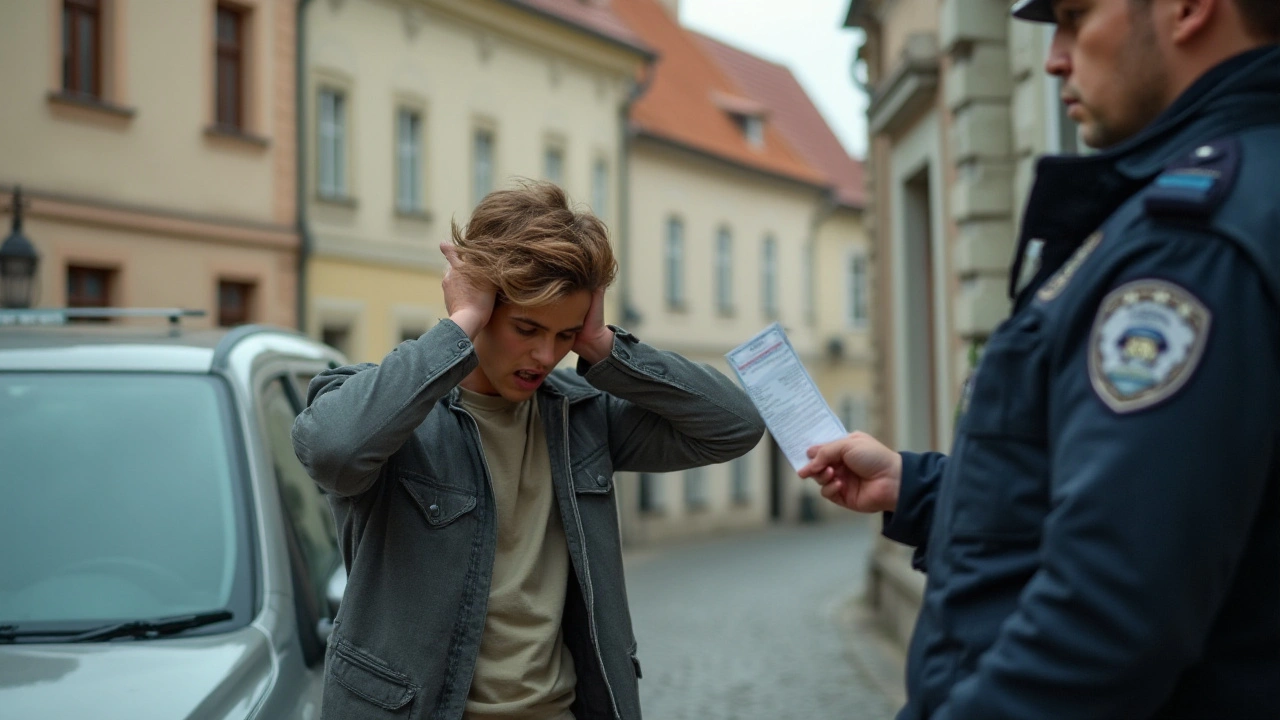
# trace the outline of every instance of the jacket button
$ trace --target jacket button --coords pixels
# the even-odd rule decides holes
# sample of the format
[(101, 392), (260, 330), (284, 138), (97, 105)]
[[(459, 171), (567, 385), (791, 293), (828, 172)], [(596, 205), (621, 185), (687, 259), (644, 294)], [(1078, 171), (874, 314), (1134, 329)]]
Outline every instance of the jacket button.
[(608, 481), (605, 476), (601, 475), (597, 475), (596, 480), (597, 485), (602, 487), (606, 486)]
[(457, 347), (462, 350), (464, 350), (468, 348), (470, 344), (467, 340), (463, 340), (458, 342)]
[(431, 517), (438, 517), (440, 513), (440, 505), (433, 503), (428, 508), (428, 512)]

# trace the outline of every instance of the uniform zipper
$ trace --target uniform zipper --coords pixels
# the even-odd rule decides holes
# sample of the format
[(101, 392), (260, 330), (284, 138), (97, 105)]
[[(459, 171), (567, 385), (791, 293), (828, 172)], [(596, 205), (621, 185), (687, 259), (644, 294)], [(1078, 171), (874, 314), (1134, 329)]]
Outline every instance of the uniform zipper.
[(586, 602), (589, 632), (594, 652), (599, 664), (612, 707), (614, 717), (620, 719), (618, 705), (608, 677), (608, 672), (601, 652), (594, 612), (594, 593), (589, 566), (589, 560), (585, 534), (579, 509), (572, 470), (569, 437), (569, 399), (565, 398), (563, 405), (563, 419), (562, 434), (564, 438), (565, 457), (570, 503), (573, 511), (581, 549), (583, 573), (586, 585)]

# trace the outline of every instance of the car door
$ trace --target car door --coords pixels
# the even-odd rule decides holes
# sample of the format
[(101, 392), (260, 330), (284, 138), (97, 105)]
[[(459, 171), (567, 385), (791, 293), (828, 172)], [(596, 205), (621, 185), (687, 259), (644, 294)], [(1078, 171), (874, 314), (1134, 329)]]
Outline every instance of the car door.
[(287, 546), (292, 584), (293, 603), (298, 641), (302, 668), (292, 668), (295, 672), (282, 671), (281, 676), (292, 675), (298, 678), (298, 708), (319, 709), (325, 645), (345, 578), (334, 522), (326, 499), (294, 454), (291, 438), (292, 425), (304, 402), (298, 390), (298, 372), (292, 371), (269, 376), (258, 387), (257, 402), (280, 498), (280, 523)]

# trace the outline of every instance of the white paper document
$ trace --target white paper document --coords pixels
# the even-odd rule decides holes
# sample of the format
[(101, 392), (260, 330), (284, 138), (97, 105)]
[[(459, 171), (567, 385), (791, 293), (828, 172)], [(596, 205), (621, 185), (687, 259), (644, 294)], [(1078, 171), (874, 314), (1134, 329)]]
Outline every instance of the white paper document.
[(769, 431), (793, 467), (797, 470), (808, 462), (806, 451), (809, 447), (837, 439), (847, 434), (843, 424), (826, 403), (795, 351), (781, 326), (775, 322), (743, 344), (726, 354), (728, 362), (765, 421)]

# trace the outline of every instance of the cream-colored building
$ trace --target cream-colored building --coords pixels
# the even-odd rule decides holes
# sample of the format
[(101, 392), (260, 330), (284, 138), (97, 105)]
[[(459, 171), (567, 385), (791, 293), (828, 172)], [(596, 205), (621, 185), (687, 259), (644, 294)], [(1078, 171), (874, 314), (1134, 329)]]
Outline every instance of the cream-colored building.
[(440, 283), (445, 265), (437, 245), (449, 238), (451, 220), (463, 225), (478, 198), (521, 177), (550, 179), (562, 185), (574, 200), (592, 207), (613, 227), (618, 217), (623, 119), (626, 106), (650, 54), (604, 5), (567, 0), (312, 0), (303, 4), (305, 84), (303, 123), (305, 166), (307, 330), (359, 361), (378, 361), (397, 343), (425, 332), (445, 313)]
[[(858, 58), (865, 63), (870, 85), (868, 178), (877, 357), (876, 407), (882, 420), (879, 436), (893, 447), (916, 451), (949, 449), (959, 392), (986, 337), (1009, 313), (1008, 279), (1022, 206), (1033, 176), (1035, 159), (1047, 152), (1076, 152), (1076, 131), (1058, 103), (1058, 82), (1041, 71), (1051, 30), (1009, 18), (1009, 0), (851, 0), (846, 25), (867, 32)], [(882, 540), (874, 550), (869, 596), (893, 633), (905, 643), (913, 626), (925, 577), (909, 569), (909, 550)]]
[[(728, 371), (723, 355), (774, 321), (781, 323), (832, 407), (859, 426), (867, 423), (870, 371), (865, 237), (861, 227), (861, 168), (847, 156), (788, 70), (679, 27), (676, 1), (614, 0), (614, 8), (661, 58), (632, 114), (629, 167), (629, 244), (620, 282), (624, 324), (646, 341)], [(622, 505), (624, 538), (631, 543), (754, 526), (823, 512), (812, 483), (802, 482), (768, 437), (754, 452), (732, 463), (689, 471), (624, 478), (619, 486), (636, 488), (637, 498)]]
[(6, 70), (0, 84), (0, 189), (6, 209), (11, 188), (20, 184), (28, 200), (24, 231), (40, 254), (36, 306), (178, 306), (208, 311), (207, 317), (190, 321), (194, 326), (258, 321), (295, 325), (297, 242), (295, 229), (294, 4), (291, 0), (23, 0), (0, 3), (0, 66)]

